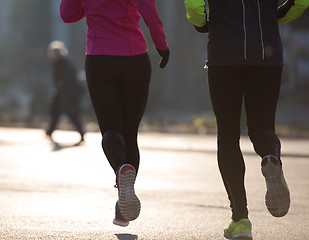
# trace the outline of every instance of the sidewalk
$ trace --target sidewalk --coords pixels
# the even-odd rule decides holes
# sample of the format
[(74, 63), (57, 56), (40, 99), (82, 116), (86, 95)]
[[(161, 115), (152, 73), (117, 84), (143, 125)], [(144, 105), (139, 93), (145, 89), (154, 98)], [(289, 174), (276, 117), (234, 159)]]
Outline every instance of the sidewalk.
[[(136, 191), (142, 203), (142, 209), (140, 217), (126, 228), (121, 228), (113, 225), (114, 207), (117, 197), (117, 190), (113, 188), (115, 176), (101, 150), (101, 138), (99, 133), (86, 133), (86, 141), (83, 145), (75, 146), (79, 136), (75, 132), (59, 131), (55, 133), (55, 139), (59, 142), (58, 146), (52, 145), (45, 136), (42, 129), (0, 128), (0, 240), (27, 239), (48, 239), (157, 240), (223, 240), (223, 229), (230, 223), (230, 211), (226, 195), (216, 162), (216, 137), (211, 135), (197, 135), (169, 134), (140, 132), (139, 141), (141, 153), (141, 162), (136, 185)], [(247, 138), (242, 138), (242, 142), (246, 164), (246, 184), (250, 216), (253, 226), (254, 240), (298, 240), (309, 239), (308, 229), (309, 221), (309, 157), (309, 140), (300, 140), (282, 139), (283, 156), (285, 175), (291, 190), (292, 203), (289, 214), (282, 218), (274, 218), (268, 213), (264, 203), (265, 183), (260, 170), (260, 162)]]
[[(154, 133), (156, 132), (142, 132), (138, 135), (140, 139), (139, 144), (143, 149), (150, 149), (154, 150), (157, 149), (171, 151), (182, 151), (205, 152), (211, 152), (216, 153), (217, 147), (216, 135), (208, 135), (186, 134)], [(281, 138), (282, 157), (309, 158), (309, 139), (300, 138), (300, 139)], [(242, 152), (246, 155), (256, 155), (253, 148), (248, 136), (241, 136), (241, 144)]]

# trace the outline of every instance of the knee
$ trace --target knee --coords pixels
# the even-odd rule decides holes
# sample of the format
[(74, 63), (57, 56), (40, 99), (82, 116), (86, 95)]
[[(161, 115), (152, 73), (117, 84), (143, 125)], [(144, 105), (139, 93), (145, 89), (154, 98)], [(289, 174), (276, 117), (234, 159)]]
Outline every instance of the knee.
[(113, 130), (109, 130), (105, 132), (104, 132), (102, 140), (102, 147), (106, 157), (114, 170), (116, 172), (119, 167), (120, 166), (126, 162), (127, 154), (127, 149), (125, 141), (122, 135), (119, 131)]
[(115, 130), (109, 130), (105, 132), (104, 133), (102, 139), (102, 145), (103, 149), (108, 151), (109, 149), (113, 148), (120, 149), (124, 149), (126, 148), (126, 144), (124, 139), (122, 135), (119, 131)]
[(240, 136), (240, 129), (234, 128), (229, 128), (225, 129), (220, 129), (218, 132), (218, 144), (221, 145), (237, 145), (239, 144)]
[(274, 129), (268, 128), (264, 127), (266, 128), (249, 128), (248, 131), (248, 135), (251, 141), (251, 142), (255, 143), (256, 142), (265, 141), (265, 139), (268, 139), (277, 138), (277, 137), (275, 133)]

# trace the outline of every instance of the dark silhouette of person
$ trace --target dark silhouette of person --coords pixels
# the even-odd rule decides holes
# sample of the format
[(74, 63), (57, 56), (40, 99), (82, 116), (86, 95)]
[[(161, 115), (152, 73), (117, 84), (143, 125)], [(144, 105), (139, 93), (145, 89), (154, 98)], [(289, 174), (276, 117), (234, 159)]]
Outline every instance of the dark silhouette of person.
[(80, 116), (81, 108), (80, 104), (83, 93), (82, 87), (78, 82), (76, 69), (74, 68), (72, 64), (67, 57), (68, 51), (65, 45), (62, 41), (55, 40), (49, 44), (48, 49), (48, 56), (51, 60), (52, 64), (53, 81), (56, 88), (56, 92), (53, 98), (50, 111), (50, 115), (51, 119), (49, 127), (46, 133), (52, 140), (52, 134), (56, 128), (58, 122), (61, 115), (64, 114), (68, 116), (70, 120), (74, 125), (76, 129), (80, 135), (80, 142), (83, 142), (85, 133)]
[(61, 18), (68, 23), (77, 22), (85, 17), (88, 26), (85, 65), (87, 84), (102, 136), (102, 146), (106, 157), (115, 173), (119, 197), (115, 207), (115, 217), (113, 223), (120, 226), (128, 226), (129, 222), (134, 220), (139, 216), (141, 203), (135, 193), (134, 185), (139, 166), (140, 157), (137, 139), (139, 125), (144, 113), (148, 98), (149, 85), (151, 76), (151, 65), (145, 39), (139, 24), (140, 17), (142, 17), (149, 30), (154, 44), (161, 58), (159, 67), (164, 68), (168, 61), (170, 52), (166, 40), (161, 20), (156, 8), (155, 0), (102, 0), (98, 1), (76, 0), (62, 0), (60, 8)]
[[(300, 0), (288, 0), (278, 7), (278, 0), (257, 1), (257, 0), (238, 1), (224, 0), (185, 0), (185, 4), (189, 21), (194, 24), (195, 29), (200, 32), (208, 32), (208, 58), (206, 63), (208, 70), (208, 81), (211, 100), (217, 123), (217, 156), (220, 173), (229, 199), (232, 212), (232, 221), (228, 228), (224, 229), (224, 236), (229, 239), (252, 239), (252, 225), (249, 219), (245, 186), (245, 163), (240, 144), (240, 125), (242, 105), (244, 104), (247, 121), (248, 134), (256, 152), (261, 158), (261, 170), (266, 182), (266, 188), (265, 203), (269, 212), (276, 217), (281, 217), (287, 215), (290, 205), (290, 192), (284, 177), (281, 156), (281, 143), (275, 131), (275, 118), (280, 89), (283, 64), (283, 52), (278, 22), (284, 23), (299, 17), (306, 7), (306, 1)], [(281, 18), (286, 19), (281, 22)]]

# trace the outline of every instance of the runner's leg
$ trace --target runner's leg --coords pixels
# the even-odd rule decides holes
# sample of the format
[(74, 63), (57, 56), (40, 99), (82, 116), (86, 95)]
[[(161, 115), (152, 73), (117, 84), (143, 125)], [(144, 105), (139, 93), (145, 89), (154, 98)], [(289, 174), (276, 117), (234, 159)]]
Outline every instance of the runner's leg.
[(245, 166), (243, 157), (239, 146), (240, 132), (240, 126), (241, 110), (243, 98), (243, 83), (245, 79), (245, 75), (244, 74), (245, 68), (241, 66), (229, 66), (227, 67), (209, 67), (208, 73), (208, 77), (211, 100), (213, 105), (214, 112), (216, 116), (218, 131), (218, 162), (221, 175), (229, 198), (232, 210), (232, 219), (235, 221), (248, 217), (247, 202), (244, 182)]

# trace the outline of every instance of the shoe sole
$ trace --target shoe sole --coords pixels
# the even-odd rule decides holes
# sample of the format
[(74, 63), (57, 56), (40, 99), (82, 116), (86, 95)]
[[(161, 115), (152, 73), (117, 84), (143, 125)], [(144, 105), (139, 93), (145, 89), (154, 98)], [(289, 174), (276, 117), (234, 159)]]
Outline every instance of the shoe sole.
[(129, 221), (123, 221), (116, 219), (114, 219), (113, 222), (113, 224), (123, 227), (125, 227), (129, 225)]
[(237, 239), (240, 240), (250, 240), (248, 239), (252, 240), (253, 238), (252, 239), (252, 234), (248, 233), (238, 233), (240, 234), (236, 234), (228, 235), (224, 234), (224, 237), (231, 240)]
[(126, 164), (121, 167), (119, 171), (118, 188), (119, 186), (119, 198), (118, 202), (120, 211), (122, 215), (127, 221), (131, 221), (136, 219), (139, 216), (140, 212), (141, 205), (139, 200), (135, 193), (134, 186), (135, 181), (136, 177), (136, 171), (132, 165)]
[(281, 164), (275, 163), (272, 159), (268, 159), (268, 162), (262, 166), (262, 173), (266, 180), (267, 187), (267, 191), (265, 197), (265, 202), (268, 210), (273, 216), (277, 217), (281, 217), (287, 214), (290, 204), (290, 194), (285, 182), (282, 172)]

